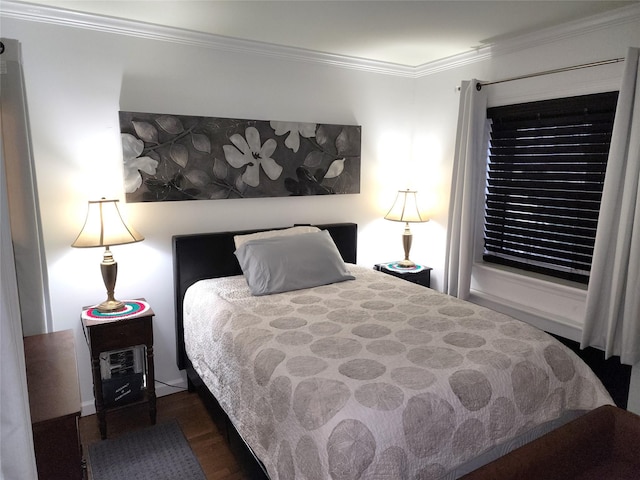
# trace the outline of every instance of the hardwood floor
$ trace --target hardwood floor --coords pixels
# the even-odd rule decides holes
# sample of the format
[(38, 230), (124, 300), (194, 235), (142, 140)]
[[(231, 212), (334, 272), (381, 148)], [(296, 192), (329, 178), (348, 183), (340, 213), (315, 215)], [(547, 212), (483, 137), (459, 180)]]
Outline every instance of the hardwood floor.
[[(157, 423), (173, 418), (177, 419), (183, 432), (199, 461), (208, 480), (248, 480), (230, 450), (225, 439), (220, 433), (201, 400), (197, 394), (185, 391), (157, 398)], [(107, 412), (107, 432), (108, 438), (115, 438), (123, 433), (149, 426), (150, 422), (146, 404), (138, 404)], [(96, 415), (91, 415), (80, 418), (80, 435), (85, 459), (87, 459), (88, 445), (101, 440)]]

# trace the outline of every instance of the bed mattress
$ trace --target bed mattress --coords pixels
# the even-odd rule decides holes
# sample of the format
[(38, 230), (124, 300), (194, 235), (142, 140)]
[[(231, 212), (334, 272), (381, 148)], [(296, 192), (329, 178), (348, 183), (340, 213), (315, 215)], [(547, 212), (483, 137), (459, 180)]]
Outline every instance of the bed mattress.
[(356, 279), (325, 286), (260, 297), (251, 296), (243, 276), (198, 281), (188, 289), (184, 302), (184, 329), (186, 350), (193, 366), (273, 479), (428, 479), (455, 478), (557, 424), (612, 401), (595, 375), (575, 354), (546, 333), (507, 316), (367, 268), (348, 265)]

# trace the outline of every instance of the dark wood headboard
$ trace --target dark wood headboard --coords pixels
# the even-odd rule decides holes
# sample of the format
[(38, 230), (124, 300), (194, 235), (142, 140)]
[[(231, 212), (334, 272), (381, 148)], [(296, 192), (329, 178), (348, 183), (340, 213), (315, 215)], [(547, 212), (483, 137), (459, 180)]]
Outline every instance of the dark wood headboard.
[[(266, 229), (196, 234), (178, 235), (172, 237), (174, 278), (176, 337), (176, 351), (178, 368), (182, 370), (189, 366), (189, 361), (186, 355), (184, 342), (182, 302), (187, 289), (196, 282), (203, 279), (237, 275), (243, 274), (234, 254), (235, 248), (233, 236), (275, 229), (277, 228)], [(341, 254), (345, 262), (356, 263), (357, 243), (357, 223), (340, 223), (336, 224), (317, 225), (318, 228), (328, 230)]]

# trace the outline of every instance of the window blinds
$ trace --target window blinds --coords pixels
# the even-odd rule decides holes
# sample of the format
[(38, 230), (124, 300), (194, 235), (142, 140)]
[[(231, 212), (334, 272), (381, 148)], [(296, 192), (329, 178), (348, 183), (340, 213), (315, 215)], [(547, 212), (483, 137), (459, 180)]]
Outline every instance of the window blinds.
[(599, 209), (618, 92), (604, 93), (491, 108), (486, 112), (491, 124), (486, 191), (484, 243), (484, 260), (583, 283), (588, 282)]

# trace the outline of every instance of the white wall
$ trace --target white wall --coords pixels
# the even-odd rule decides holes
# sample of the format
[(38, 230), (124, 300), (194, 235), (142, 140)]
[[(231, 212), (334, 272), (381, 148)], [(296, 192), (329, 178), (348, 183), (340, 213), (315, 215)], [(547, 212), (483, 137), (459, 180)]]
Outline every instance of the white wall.
[[(78, 345), (78, 360), (85, 414), (93, 410), (89, 357), (79, 321), (80, 307), (101, 301), (105, 295), (98, 267), (102, 252), (97, 249), (73, 249), (69, 247), (83, 224), (87, 201), (101, 196), (123, 198), (118, 110), (260, 119), (273, 119), (362, 125), (362, 171), (361, 194), (330, 197), (284, 198), (126, 204), (126, 213), (132, 223), (147, 239), (142, 243), (111, 248), (120, 267), (116, 296), (120, 298), (146, 297), (157, 314), (154, 321), (156, 378), (168, 383), (183, 384), (183, 375), (175, 368), (171, 235), (185, 233), (286, 225), (298, 222), (356, 221), (360, 226), (359, 263), (367, 265), (400, 257), (402, 225), (381, 220), (399, 188), (418, 188), (431, 211), (431, 222), (412, 226), (414, 241), (411, 258), (434, 267), (433, 286), (441, 288), (444, 259), (449, 192), (459, 98), (456, 88), (461, 80), (475, 77), (488, 80), (623, 55), (628, 45), (640, 45), (640, 21), (613, 23), (606, 31), (593, 27), (580, 36), (556, 37), (552, 43), (529, 44), (512, 53), (496, 53), (485, 60), (415, 78), (381, 74), (271, 56), (229, 51), (5, 17), (0, 22), (2, 36), (21, 41), (50, 283), (54, 330), (74, 328)], [(555, 77), (547, 77), (543, 91), (559, 90)], [(527, 87), (515, 82), (508, 87), (519, 94)], [(578, 77), (588, 82), (596, 73), (590, 69)], [(158, 394), (170, 393), (170, 389), (161, 387)]]
[[(317, 223), (355, 221), (361, 226), (359, 261), (366, 265), (395, 258), (401, 253), (401, 225), (381, 220), (398, 189), (405, 188), (404, 179), (388, 177), (407, 148), (411, 131), (412, 79), (353, 71), (335, 67), (190, 46), (62, 26), (2, 18), (2, 35), (21, 42), (51, 292), (54, 330), (73, 328), (76, 332), (81, 389), (86, 412), (92, 409), (92, 387), (89, 358), (80, 323), (80, 307), (100, 302), (106, 296), (98, 268), (103, 253), (98, 249), (72, 249), (70, 245), (83, 225), (87, 200), (104, 196), (124, 200), (118, 110), (261, 119), (268, 119), (363, 125), (361, 194), (330, 197), (285, 198), (125, 204), (126, 215), (146, 239), (142, 243), (111, 248), (120, 266), (116, 294), (120, 299), (146, 297), (156, 314), (154, 321), (156, 378), (169, 383), (184, 383), (175, 365), (174, 310), (171, 253), (172, 234), (290, 225), (296, 222)], [(391, 139), (396, 143), (381, 145), (383, 139)]]

